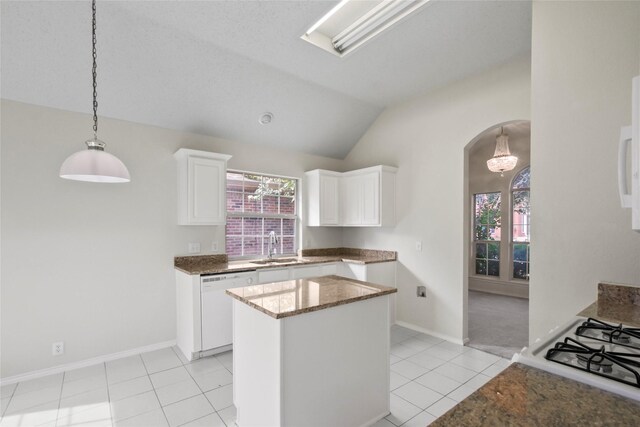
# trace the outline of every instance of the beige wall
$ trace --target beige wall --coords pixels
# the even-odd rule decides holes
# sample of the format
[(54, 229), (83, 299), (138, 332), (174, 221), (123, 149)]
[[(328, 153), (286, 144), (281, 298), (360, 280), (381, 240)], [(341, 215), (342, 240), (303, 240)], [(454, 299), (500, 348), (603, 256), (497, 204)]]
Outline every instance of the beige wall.
[[(397, 225), (392, 228), (370, 229), (346, 229), (344, 245), (395, 250), (399, 251), (397, 311), (399, 320), (447, 338), (459, 341), (466, 337), (464, 318), (468, 269), (469, 222), (464, 214), (465, 202), (465, 146), (485, 130), (497, 124), (513, 120), (529, 119), (530, 93), (530, 63), (527, 57), (388, 109), (379, 117), (346, 158), (348, 169), (380, 164), (399, 167), (397, 178)], [(427, 287), (427, 298), (416, 298), (416, 288), (419, 284)], [(422, 241), (422, 252), (415, 249), (415, 241)]]
[(532, 267), (530, 289), (530, 340), (540, 337), (550, 328), (565, 321), (596, 299), (596, 283), (602, 280), (640, 284), (640, 234), (630, 230), (630, 212), (620, 207), (616, 185), (616, 154), (620, 126), (630, 124), (631, 78), (638, 73), (640, 58), (640, 2), (586, 2), (533, 2), (532, 74), (532, 223)]
[(514, 176), (524, 168), (530, 165), (530, 122), (525, 121), (513, 123), (504, 124), (505, 133), (509, 134), (509, 145), (511, 153), (518, 157), (518, 163), (513, 170), (504, 172), (504, 176), (488, 170), (486, 161), (494, 155), (496, 143), (496, 136), (500, 131), (500, 126), (483, 133), (468, 149), (468, 175), (469, 195), (466, 200), (469, 216), (473, 218), (473, 195), (478, 193), (495, 192), (501, 192), (501, 197), (502, 235), (501, 234), (500, 256), (501, 262), (500, 277), (475, 275), (475, 261), (473, 251), (473, 241), (469, 254), (469, 289), (505, 295), (528, 298), (528, 283), (523, 280), (511, 280), (511, 248), (509, 241), (511, 222), (511, 186)]
[[(203, 250), (211, 249), (211, 241), (217, 241), (222, 252), (224, 247), (224, 227), (177, 226), (175, 150), (184, 147), (233, 154), (228, 166), (233, 168), (300, 177), (305, 170), (320, 168), (341, 170), (342, 161), (297, 153), (280, 151), (208, 137), (115, 120), (100, 119), (100, 137), (107, 142), (107, 149), (121, 158), (131, 171), (132, 183), (117, 185), (101, 185), (58, 179), (59, 166), (68, 155), (83, 148), (83, 141), (91, 136), (91, 116), (2, 100), (1, 190), (2, 196), (1, 320), (2, 356), (1, 376), (5, 377), (175, 339), (175, 300), (173, 255), (186, 253), (188, 242), (200, 242)], [(304, 229), (305, 247), (339, 246), (343, 240), (340, 230)], [(53, 341), (65, 341), (65, 355), (54, 358), (50, 355)]]

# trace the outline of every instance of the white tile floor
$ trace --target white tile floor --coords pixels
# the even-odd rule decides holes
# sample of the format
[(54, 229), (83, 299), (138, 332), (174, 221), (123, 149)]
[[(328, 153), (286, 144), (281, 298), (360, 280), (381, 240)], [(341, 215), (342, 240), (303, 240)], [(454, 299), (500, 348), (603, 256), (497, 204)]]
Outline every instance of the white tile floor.
[[(234, 425), (235, 409), (232, 403), (232, 358), (230, 352), (188, 363), (176, 349), (168, 348), (7, 386), (1, 387), (0, 427), (109, 426), (151, 427), (170, 426), (210, 426), (221, 427)], [(391, 332), (391, 414), (374, 426), (426, 426), (505, 368), (509, 361), (480, 351), (454, 344), (395, 325)]]

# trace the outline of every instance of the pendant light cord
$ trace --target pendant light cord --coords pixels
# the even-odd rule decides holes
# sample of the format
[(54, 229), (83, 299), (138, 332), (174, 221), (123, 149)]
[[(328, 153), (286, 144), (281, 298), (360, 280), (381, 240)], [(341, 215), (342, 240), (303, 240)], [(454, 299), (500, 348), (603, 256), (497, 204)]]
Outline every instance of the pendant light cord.
[(93, 66), (92, 70), (93, 84), (93, 123), (94, 139), (98, 140), (97, 139), (98, 124), (97, 111), (98, 106), (97, 97), (97, 59), (96, 40), (97, 42), (96, 33), (96, 0), (92, 0), (92, 5), (93, 18), (92, 25), (92, 35), (93, 57)]

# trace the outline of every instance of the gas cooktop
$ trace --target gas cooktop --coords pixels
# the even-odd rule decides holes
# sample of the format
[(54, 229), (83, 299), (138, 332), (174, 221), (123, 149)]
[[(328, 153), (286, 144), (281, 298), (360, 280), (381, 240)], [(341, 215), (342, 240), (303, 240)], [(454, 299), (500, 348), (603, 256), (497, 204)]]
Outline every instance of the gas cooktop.
[(525, 348), (520, 354), (514, 356), (513, 360), (640, 401), (640, 329), (625, 326), (621, 324), (613, 324), (592, 318), (578, 318), (563, 327), (552, 330), (544, 341), (539, 340), (529, 349)]

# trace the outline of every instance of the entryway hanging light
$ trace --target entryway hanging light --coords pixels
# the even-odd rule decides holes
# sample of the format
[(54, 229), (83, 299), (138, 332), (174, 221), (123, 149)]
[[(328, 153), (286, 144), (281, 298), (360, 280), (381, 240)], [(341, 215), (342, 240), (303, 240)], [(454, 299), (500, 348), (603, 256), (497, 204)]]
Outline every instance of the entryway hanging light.
[(97, 136), (98, 127), (97, 110), (98, 105), (97, 100), (97, 62), (96, 39), (96, 0), (92, 0), (92, 30), (93, 62), (92, 74), (93, 80), (93, 123), (94, 138), (85, 142), (88, 149), (77, 152), (68, 157), (61, 166), (59, 174), (61, 178), (73, 180), (106, 183), (122, 183), (130, 181), (130, 174), (123, 162), (116, 157), (104, 151), (105, 143), (99, 140)]
[(518, 159), (516, 156), (511, 155), (508, 144), (508, 134), (505, 134), (502, 126), (500, 133), (496, 138), (496, 146), (494, 155), (491, 159), (487, 160), (487, 167), (492, 172), (499, 172), (504, 177), (504, 171), (508, 171), (514, 169), (517, 163)]

